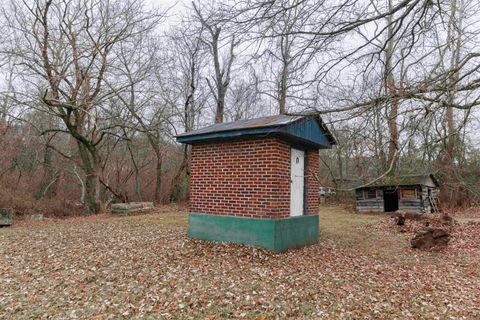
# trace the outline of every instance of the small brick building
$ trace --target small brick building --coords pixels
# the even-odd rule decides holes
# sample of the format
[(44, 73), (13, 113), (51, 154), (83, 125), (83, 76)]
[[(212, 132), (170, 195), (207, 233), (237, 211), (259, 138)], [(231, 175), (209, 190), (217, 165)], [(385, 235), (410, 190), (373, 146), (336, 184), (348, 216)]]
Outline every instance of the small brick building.
[(177, 136), (177, 142), (192, 144), (190, 179), (189, 237), (207, 240), (244, 243), (267, 248), (276, 251), (283, 251), (292, 247), (298, 247), (318, 241), (318, 182), (314, 175), (318, 173), (320, 148), (329, 148), (336, 143), (319, 116), (294, 116), (280, 115), (269, 117), (218, 124)]

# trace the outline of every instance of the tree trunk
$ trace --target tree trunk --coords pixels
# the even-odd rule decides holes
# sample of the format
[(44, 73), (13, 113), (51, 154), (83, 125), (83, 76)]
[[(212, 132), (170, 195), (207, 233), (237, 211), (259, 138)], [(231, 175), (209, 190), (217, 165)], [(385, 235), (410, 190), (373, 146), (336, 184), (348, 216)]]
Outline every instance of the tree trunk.
[[(398, 98), (391, 98), (390, 110), (388, 118), (389, 137), (388, 152), (388, 159), (387, 168), (392, 168), (388, 175), (395, 175), (397, 165), (398, 135), (398, 128), (397, 124), (398, 112)], [(396, 95), (397, 91), (393, 73), (393, 63), (392, 63), (394, 48), (394, 38), (392, 21), (393, 17), (389, 16), (387, 19), (388, 27), (387, 35), (388, 39), (387, 47), (385, 53), (385, 91), (392, 97)], [(390, 11), (393, 7), (392, 0), (388, 0), (388, 4)]]
[[(344, 171), (341, 151), (342, 151), (341, 147), (337, 146), (336, 148), (336, 152), (338, 167), (338, 182), (336, 183), (337, 187), (337, 189), (344, 189), (344, 177), (343, 173)], [(343, 197), (343, 191), (340, 191), (336, 193), (337, 201), (341, 197)]]
[(135, 192), (137, 200), (137, 201), (142, 202), (141, 189), (139, 175), (139, 171), (137, 167), (135, 169)]
[(374, 115), (375, 127), (374, 131), (375, 141), (375, 151), (378, 162), (376, 167), (376, 171), (377, 175), (381, 175), (388, 166), (385, 152), (383, 139), (384, 135), (382, 127), (381, 107), (375, 106), (374, 111), (373, 109)]
[(91, 172), (86, 172), (86, 190), (85, 199), (87, 206), (88, 212), (96, 214), (101, 212), (103, 208), (102, 204), (100, 200), (100, 187), (99, 170), (99, 166), (95, 166)]
[[(58, 170), (54, 168), (52, 163), (53, 159), (54, 150), (51, 145), (54, 136), (48, 133), (43, 136), (45, 140), (44, 149), (43, 172), (42, 180), (39, 185), (37, 191), (37, 198), (41, 198), (45, 197), (50, 198), (56, 196), (59, 179)], [(49, 127), (54, 127), (54, 119), (50, 115), (47, 119), (47, 123)]]
[(183, 154), (182, 161), (173, 179), (172, 184), (172, 188), (170, 193), (170, 197), (171, 201), (175, 198), (175, 194), (179, 194), (181, 189), (181, 185), (183, 181), (182, 176), (182, 175), (186, 170), (187, 176), (188, 174), (188, 168), (189, 158), (188, 147), (189, 146), (185, 145)]
[(287, 82), (288, 68), (285, 64), (282, 70), (282, 74), (280, 83), (279, 98), (279, 114), (285, 114), (286, 112), (286, 106), (287, 86)]
[[(279, 85), (278, 99), (279, 105), (279, 114), (286, 114), (286, 102), (288, 83), (289, 63), (290, 57), (289, 46), (290, 48), (288, 33), (280, 38), (281, 44), (281, 48), (280, 46), (282, 57), (282, 66)], [(289, 29), (284, 30), (288, 32)]]
[(37, 194), (39, 199), (44, 197), (49, 198), (56, 196), (57, 192), (58, 185), (58, 181), (57, 170), (52, 166), (53, 150), (46, 144), (44, 152), (44, 158), (43, 167), (44, 171), (42, 179), (38, 187)]
[(136, 197), (137, 201), (140, 202), (142, 201), (141, 191), (140, 180), (140, 170), (138, 166), (137, 162), (135, 159), (134, 152), (132, 149), (132, 144), (131, 140), (127, 140), (126, 144), (129, 152), (130, 156), (134, 169), (134, 181), (135, 185), (134, 185)]
[[(458, 169), (455, 160), (457, 151), (460, 147), (457, 142), (458, 135), (457, 128), (454, 117), (454, 109), (453, 105), (455, 102), (457, 92), (458, 70), (449, 76), (448, 83), (446, 110), (445, 118), (446, 132), (446, 138), (444, 155), (440, 158), (441, 168), (444, 174), (443, 179), (444, 185), (451, 185), (448, 189), (444, 188), (442, 193), (446, 201), (452, 205), (459, 205), (462, 201), (462, 188), (461, 184), (455, 177), (454, 172)], [(462, 2), (457, 3), (457, 0), (451, 0), (451, 11), (449, 20), (447, 36), (448, 46), (451, 54), (450, 59), (450, 70), (457, 70), (460, 63), (460, 52), (462, 44), (462, 27), (463, 13)]]
[[(456, 138), (457, 134), (454, 121), (454, 111), (452, 106), (455, 102), (456, 90), (456, 83), (458, 80), (458, 71), (449, 77), (449, 85), (447, 101), (446, 117), (445, 118), (447, 130), (447, 140), (445, 150), (445, 155), (443, 161), (444, 168), (447, 173), (453, 171), (454, 163)], [(457, 12), (462, 10), (458, 10), (456, 0), (451, 0), (451, 14), (449, 24), (448, 37), (448, 41), (452, 41), (449, 45), (451, 49), (451, 55), (450, 68), (454, 69), (458, 68), (460, 58), (461, 36), (462, 14), (460, 13), (457, 21)]]
[[(398, 111), (398, 99), (392, 99), (390, 108), (390, 112), (388, 120), (389, 134), (388, 156), (387, 167), (392, 167), (392, 170), (390, 171), (390, 175), (395, 175), (397, 164), (398, 137), (398, 129), (397, 125)], [(391, 94), (395, 94), (392, 92), (396, 89), (392, 89)]]
[(447, 172), (452, 169), (453, 169), (454, 163), (455, 136), (456, 135), (455, 130), (454, 120), (453, 113), (453, 108), (448, 104), (446, 112), (446, 117), (447, 135), (448, 135), (446, 144), (444, 160), (444, 168)]
[(96, 152), (95, 148), (88, 148), (77, 140), (78, 150), (79, 148), (79, 154), (82, 161), (83, 170), (84, 170), (86, 178), (85, 179), (85, 203), (87, 207), (88, 212), (95, 214), (99, 213), (103, 210), (103, 206), (100, 200), (100, 179), (101, 165), (100, 156)]
[(217, 101), (216, 108), (215, 123), (223, 123), (224, 107), (224, 95), (223, 93), (219, 91)]
[(161, 204), (162, 202), (162, 197), (161, 193), (162, 185), (162, 157), (160, 148), (156, 147), (155, 146), (154, 150), (156, 157), (156, 175), (155, 188), (155, 192), (154, 199), (156, 204)]

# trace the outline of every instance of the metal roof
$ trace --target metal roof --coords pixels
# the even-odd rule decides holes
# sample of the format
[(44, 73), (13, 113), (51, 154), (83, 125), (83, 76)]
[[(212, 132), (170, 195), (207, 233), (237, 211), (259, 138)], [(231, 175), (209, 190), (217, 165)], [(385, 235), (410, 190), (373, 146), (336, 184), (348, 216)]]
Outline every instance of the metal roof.
[[(332, 135), (321, 119), (319, 115), (277, 115), (273, 116), (216, 124), (203, 128), (178, 135), (176, 140), (179, 142), (189, 143), (200, 142), (210, 140), (222, 140), (230, 138), (240, 138), (246, 136), (263, 136), (276, 134), (293, 139), (301, 139), (306, 140), (303, 142), (314, 144), (325, 147), (330, 147), (336, 142)], [(312, 127), (312, 122), (315, 122), (317, 129)], [(321, 142), (321, 137), (325, 140)]]
[(364, 186), (365, 188), (376, 187), (400, 186), (412, 186), (419, 185), (426, 186), (430, 184), (428, 180), (431, 179), (434, 185), (438, 187), (439, 186), (438, 182), (432, 174), (415, 174), (413, 175), (401, 175), (390, 177), (385, 177), (379, 180), (368, 186)]
[(218, 132), (222, 132), (234, 130), (248, 129), (255, 128), (263, 128), (273, 126), (279, 126), (288, 124), (300, 119), (304, 117), (301, 116), (276, 115), (276, 116), (263, 117), (259, 118), (223, 123), (216, 124), (192, 131), (187, 132), (179, 135), (176, 137), (182, 137), (196, 135), (200, 134)]

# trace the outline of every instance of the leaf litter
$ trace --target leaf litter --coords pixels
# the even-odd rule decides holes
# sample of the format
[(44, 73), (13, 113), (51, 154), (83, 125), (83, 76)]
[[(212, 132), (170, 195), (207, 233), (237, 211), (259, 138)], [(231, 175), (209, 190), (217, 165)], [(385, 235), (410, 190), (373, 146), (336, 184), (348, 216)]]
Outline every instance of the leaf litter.
[[(10, 319), (27, 318), (50, 319), (149, 319), (287, 319), (307, 318), (322, 319), (342, 318), (405, 319), (480, 319), (479, 226), (475, 223), (464, 224), (454, 234), (451, 248), (446, 252), (435, 253), (414, 251), (408, 248), (408, 233), (400, 233), (392, 228), (390, 219), (382, 219), (375, 223), (358, 225), (356, 230), (374, 243), (386, 246), (383, 251), (371, 251), (343, 240), (349, 236), (321, 236), (319, 244), (278, 254), (261, 249), (235, 244), (224, 244), (188, 239), (186, 235), (186, 212), (180, 211), (167, 213), (163, 211), (123, 218), (106, 217), (87, 219), (76, 219), (0, 230), (0, 318)], [(391, 248), (380, 240), (387, 236), (399, 243)], [(462, 237), (475, 233), (478, 237)]]

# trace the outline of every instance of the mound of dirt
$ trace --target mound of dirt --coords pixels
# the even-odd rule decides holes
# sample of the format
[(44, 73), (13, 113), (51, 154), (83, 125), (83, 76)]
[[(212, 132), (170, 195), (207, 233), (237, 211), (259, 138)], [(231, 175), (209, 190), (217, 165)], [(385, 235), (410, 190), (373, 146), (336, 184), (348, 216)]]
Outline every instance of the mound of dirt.
[(426, 227), (416, 232), (414, 236), (410, 241), (412, 248), (425, 250), (429, 250), (433, 248), (441, 248), (446, 247), (449, 242), (450, 238), (450, 233), (446, 230), (442, 228)]
[[(446, 253), (480, 253), (480, 221), (471, 221), (467, 223), (453, 223), (449, 220), (442, 219), (439, 217), (422, 220), (405, 220), (405, 225), (396, 225), (398, 221), (391, 218), (382, 220), (380, 222), (368, 225), (362, 228), (367, 228), (369, 232), (373, 232), (382, 234), (386, 237), (391, 236), (396, 236), (400, 234), (404, 234), (405, 241), (413, 240), (417, 234), (421, 234), (429, 230), (429, 235), (422, 235), (428, 237), (433, 236), (433, 230), (441, 229), (448, 234), (448, 242), (443, 236), (439, 243), (445, 241), (448, 245), (441, 245), (426, 246), (433, 250), (441, 249)], [(438, 232), (435, 235), (437, 238), (440, 234)]]

